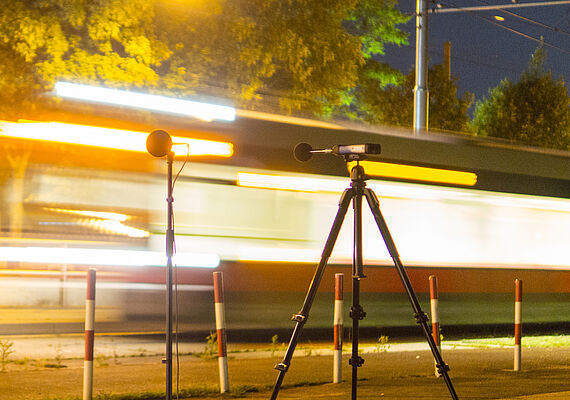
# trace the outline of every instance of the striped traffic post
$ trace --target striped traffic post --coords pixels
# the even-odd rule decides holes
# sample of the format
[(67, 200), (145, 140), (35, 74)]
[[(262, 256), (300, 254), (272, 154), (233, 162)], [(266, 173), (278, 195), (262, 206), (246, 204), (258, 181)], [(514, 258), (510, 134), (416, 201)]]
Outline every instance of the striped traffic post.
[[(438, 310), (438, 292), (437, 277), (434, 275), (429, 276), (430, 296), (430, 303), (432, 322), (432, 333), (435, 344), (438, 348), (439, 352), (441, 353), (440, 327), (439, 323)], [(435, 376), (440, 378), (440, 375), (436, 365), (435, 370)]]
[(521, 365), (521, 350), (522, 328), (522, 280), (516, 279), (515, 282), (515, 336), (514, 361), (514, 371), (520, 371)]
[(95, 269), (89, 269), (87, 276), (86, 306), (85, 311), (85, 351), (84, 368), (83, 391), (83, 400), (91, 400), (93, 391), (93, 370), (94, 336), (94, 323), (95, 301), (95, 293), (96, 271)]
[(340, 383), (342, 380), (342, 358), (343, 336), (343, 277), (343, 273), (335, 273), (335, 292), (334, 315), (334, 340), (333, 363), (333, 383)]
[(224, 302), (223, 283), (223, 276), (222, 272), (214, 272), (213, 275), (214, 284), (215, 304), (216, 325), (218, 344), (218, 358), (220, 382), (220, 392), (225, 393), (229, 391), (229, 382), (228, 371), (227, 354), (226, 335)]

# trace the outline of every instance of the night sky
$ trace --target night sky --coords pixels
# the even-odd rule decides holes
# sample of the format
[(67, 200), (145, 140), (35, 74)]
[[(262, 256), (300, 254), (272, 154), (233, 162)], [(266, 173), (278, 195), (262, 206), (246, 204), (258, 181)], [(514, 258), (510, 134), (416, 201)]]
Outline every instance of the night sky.
[[(538, 39), (542, 37), (546, 43), (557, 47), (544, 46), (547, 52), (547, 67), (555, 78), (563, 77), (567, 87), (570, 76), (570, 4), (562, 5), (514, 8), (505, 10), (534, 21), (529, 22), (500, 11), (457, 12), (449, 13), (429, 13), (429, 36), (428, 40), (430, 65), (442, 63), (444, 42), (450, 41), (452, 45), (451, 73), (459, 79), (458, 85), (461, 92), (468, 91), (475, 94), (477, 101), (488, 95), (488, 89), (497, 86), (501, 80), (507, 77), (516, 83), (539, 43), (497, 26), (502, 25)], [(384, 60), (406, 74), (415, 66), (415, 16), (405, 25), (400, 28), (410, 33), (409, 40), (410, 45), (402, 48), (388, 46)], [(449, 8), (512, 4), (510, 0), (443, 0), (438, 1)], [(399, 9), (407, 14), (415, 14), (416, 0), (399, 0)], [(539, 2), (536, 0), (521, 0), (518, 4)], [(558, 30), (557, 32), (532, 22), (538, 22)], [(495, 15), (503, 16), (505, 20), (501, 22), (494, 20)]]

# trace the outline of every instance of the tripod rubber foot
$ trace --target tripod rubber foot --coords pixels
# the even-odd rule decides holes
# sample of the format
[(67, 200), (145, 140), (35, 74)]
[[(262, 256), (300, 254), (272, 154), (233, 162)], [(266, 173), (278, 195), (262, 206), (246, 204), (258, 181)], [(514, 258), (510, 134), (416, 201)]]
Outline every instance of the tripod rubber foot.
[(275, 365), (274, 369), (284, 372), (287, 372), (289, 365), (286, 364), (282, 362)]

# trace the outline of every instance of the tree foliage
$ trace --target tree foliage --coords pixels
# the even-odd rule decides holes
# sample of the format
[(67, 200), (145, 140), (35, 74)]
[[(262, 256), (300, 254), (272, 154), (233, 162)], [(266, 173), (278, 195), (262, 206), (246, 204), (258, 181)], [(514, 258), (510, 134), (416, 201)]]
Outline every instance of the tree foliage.
[(550, 71), (546, 71), (544, 66), (546, 54), (543, 48), (539, 47), (533, 55), (528, 66), (517, 83), (513, 83), (507, 79), (503, 80), (499, 85), (489, 91), (489, 97), (477, 103), (474, 115), (473, 126), (478, 135), (502, 138), (533, 146), (570, 150), (570, 101), (563, 79), (552, 79)]
[[(154, 69), (171, 54), (166, 45), (158, 40), (153, 30), (153, 6), (146, 0), (85, 1), (81, 0), (2, 0), (0, 15), (0, 55), (2, 59), (2, 71), (19, 71), (17, 75), (6, 76), (0, 81), (2, 97), (2, 112), (11, 113), (21, 111), (20, 107), (32, 107), (35, 95), (50, 88), (54, 81), (61, 79), (76, 80), (87, 83), (103, 82), (107, 85), (116, 87), (149, 86), (157, 85), (158, 76)], [(6, 94), (16, 91), (20, 97), (11, 98)], [(18, 104), (18, 111), (9, 106)]]
[(140, 88), (177, 94), (199, 92), (233, 98), (239, 106), (248, 107), (275, 99), (279, 106), (290, 111), (300, 110), (324, 114), (355, 101), (354, 91), (363, 75), (379, 79), (377, 85), (392, 81), (394, 72), (386, 70), (384, 75), (373, 75), (379, 61), (372, 61), (373, 57), (382, 56), (386, 43), (405, 44), (407, 35), (396, 27), (408, 19), (395, 9), (396, 0), (196, 0), (191, 2), (178, 0), (0, 0), (0, 56), (8, 61), (2, 65), (0, 85), (23, 95), (21, 102), (31, 101), (36, 93), (48, 89), (57, 80), (65, 79), (116, 87)]
[[(468, 109), (473, 101), (473, 95), (467, 92), (458, 98), (457, 77), (449, 78), (444, 65), (434, 65), (428, 71), (429, 93), (428, 121), (430, 129), (464, 132), (469, 132), (469, 120)], [(413, 125), (414, 103), (415, 69), (403, 77), (401, 82), (381, 88), (370, 85), (363, 88), (360, 93), (360, 109), (363, 113), (363, 118), (370, 122), (398, 126), (409, 127)]]
[(229, 91), (240, 106), (255, 107), (261, 99), (266, 104), (274, 101), (288, 111), (301, 111), (325, 114), (354, 101), (352, 90), (358, 85), (361, 71), (367, 68), (373, 55), (383, 55), (385, 43), (405, 44), (407, 35), (395, 26), (408, 20), (394, 8), (395, 0), (219, 0), (216, 7), (206, 9), (198, 7), (178, 18), (169, 16), (173, 8), (163, 9), (166, 21), (175, 21), (179, 34), (171, 37), (178, 39), (169, 45), (176, 50), (170, 60), (170, 82), (180, 88), (203, 85), (218, 86)]

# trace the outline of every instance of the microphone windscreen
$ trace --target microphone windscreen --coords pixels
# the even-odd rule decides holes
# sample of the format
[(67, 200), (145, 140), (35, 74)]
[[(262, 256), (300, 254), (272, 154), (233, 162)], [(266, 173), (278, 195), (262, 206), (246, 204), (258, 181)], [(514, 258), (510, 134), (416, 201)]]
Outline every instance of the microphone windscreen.
[(305, 162), (312, 158), (312, 155), (311, 151), (313, 150), (311, 145), (307, 143), (300, 143), (295, 146), (294, 152), (294, 156), (296, 160), (301, 162)]
[(148, 135), (146, 142), (146, 147), (148, 152), (152, 155), (156, 157), (162, 157), (166, 155), (171, 151), (172, 147), (172, 139), (170, 135), (166, 131), (162, 130), (155, 130)]

